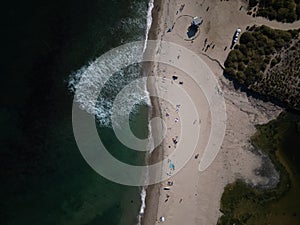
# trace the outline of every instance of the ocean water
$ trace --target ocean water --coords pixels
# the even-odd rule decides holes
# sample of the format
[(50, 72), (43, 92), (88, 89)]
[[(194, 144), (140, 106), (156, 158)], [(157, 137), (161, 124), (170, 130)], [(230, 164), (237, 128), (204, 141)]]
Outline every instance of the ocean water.
[[(97, 0), (83, 1), (79, 0), (51, 1), (42, 1), (32, 0), (6, 3), (5, 10), (1, 15), (5, 20), (3, 41), (4, 45), (2, 50), (4, 70), (2, 77), (0, 120), (1, 127), (0, 154), (0, 222), (4, 225), (36, 224), (41, 225), (54, 224), (61, 225), (130, 225), (139, 223), (140, 213), (143, 212), (141, 194), (145, 195), (141, 187), (132, 187), (116, 184), (100, 176), (89, 167), (80, 154), (73, 135), (72, 126), (72, 108), (73, 94), (72, 89), (76, 88), (76, 79), (80, 79), (80, 71), (84, 71), (90, 63), (107, 51), (124, 43), (145, 39), (150, 20), (147, 20), (148, 0)], [(135, 65), (114, 76), (119, 78), (121, 74), (124, 79), (111, 80), (112, 85), (108, 85), (99, 98), (99, 108), (105, 116), (97, 118), (98, 132), (105, 145), (114, 156), (123, 161), (139, 165), (144, 164), (144, 154), (139, 154), (118, 142), (111, 128), (109, 120), (109, 107), (120, 84), (124, 85), (140, 75), (141, 65)], [(141, 138), (146, 138), (148, 134), (148, 111), (147, 96), (145, 91), (144, 101), (137, 105), (131, 114), (130, 124), (134, 133)], [(117, 86), (115, 80), (120, 82)]]

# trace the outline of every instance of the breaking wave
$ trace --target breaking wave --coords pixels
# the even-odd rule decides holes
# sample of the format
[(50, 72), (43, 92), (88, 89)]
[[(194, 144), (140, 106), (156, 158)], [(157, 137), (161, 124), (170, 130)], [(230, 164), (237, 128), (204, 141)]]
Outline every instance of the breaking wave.
[[(93, 115), (95, 115), (100, 126), (105, 127), (111, 127), (112, 123), (111, 119), (112, 113), (112, 108), (116, 97), (121, 90), (132, 82), (138, 80), (142, 75), (142, 68), (140, 64), (134, 64), (122, 69), (111, 76), (108, 74), (101, 71), (101, 67), (102, 63), (98, 63), (97, 60), (88, 66), (82, 68), (70, 76), (69, 83), (69, 89), (75, 93), (75, 101), (79, 103), (81, 108)], [(128, 120), (128, 112), (135, 113), (137, 108), (136, 105), (144, 104), (148, 105), (150, 104), (149, 93), (147, 92), (145, 82), (135, 82), (137, 85), (133, 88), (129, 98), (125, 98), (122, 102), (118, 101), (118, 104), (123, 104), (117, 108), (122, 109), (117, 112), (117, 118), (127, 120), (118, 122), (114, 120), (114, 124), (119, 124)], [(96, 105), (93, 100), (95, 92), (90, 90), (96, 89), (100, 86), (99, 83), (104, 83), (103, 87), (101, 90), (96, 103)], [(80, 91), (75, 91), (80, 89)]]
[[(78, 102), (82, 109), (95, 116), (101, 127), (112, 127), (111, 120), (113, 102), (116, 96), (126, 85), (142, 76), (142, 70), (141, 65), (129, 65), (125, 68), (121, 69), (110, 77), (110, 74), (105, 73), (106, 67), (105, 62), (99, 62), (104, 59), (99, 58), (78, 70), (69, 76), (68, 85), (69, 90), (75, 94), (75, 101)], [(117, 26), (112, 28), (111, 33), (118, 34), (122, 34), (121, 41), (120, 39), (121, 44), (136, 41), (146, 40), (152, 22), (151, 13), (153, 6), (153, 0), (151, 0), (146, 8), (145, 2), (135, 2), (130, 6), (132, 11), (136, 13), (130, 17), (121, 19)], [(129, 98), (122, 102), (122, 111), (118, 111), (120, 118), (129, 112), (134, 114), (137, 107), (133, 106), (140, 104), (145, 104), (150, 105), (149, 94), (146, 89), (146, 84), (142, 82), (135, 87)], [(87, 90), (88, 88), (95, 89), (99, 86), (99, 82), (103, 87), (97, 101), (96, 106), (94, 103), (91, 96), (94, 92)], [(128, 56), (127, 54), (123, 56), (118, 56), (121, 60), (125, 57), (137, 57), (136, 55)], [(87, 89), (82, 89), (78, 83), (82, 83), (82, 79)], [(145, 45), (139, 53), (141, 58), (145, 49)], [(78, 93), (76, 91), (79, 87), (83, 90)], [(115, 65), (110, 65), (108, 66), (112, 67)]]
[[(142, 77), (142, 65), (140, 64), (129, 65), (112, 75), (107, 73), (107, 67), (112, 67), (115, 65), (108, 65), (110, 61), (104, 60), (99, 57), (99, 58), (78, 70), (69, 76), (68, 87), (71, 92), (75, 94), (75, 101), (79, 103), (80, 107), (89, 113), (95, 116), (98, 123), (101, 127), (112, 127), (112, 123), (111, 118), (114, 101), (118, 93), (125, 87), (133, 81)], [(121, 44), (133, 41), (146, 40), (142, 49), (138, 49), (137, 52), (141, 58), (146, 48), (149, 31), (152, 24), (152, 10), (154, 6), (154, 0), (149, 0), (147, 8), (139, 3), (132, 5), (137, 13), (134, 18), (128, 18), (121, 20), (118, 26), (112, 28), (111, 33), (122, 33), (126, 38), (120, 40)], [(118, 102), (118, 104), (122, 104), (117, 117), (128, 121), (128, 112), (134, 115), (137, 110), (137, 105), (145, 104), (150, 106), (151, 105), (149, 94), (147, 90), (146, 83), (139, 79), (142, 82), (135, 82), (137, 84), (130, 94), (130, 97), (125, 99), (123, 102)], [(141, 205), (138, 217), (138, 225), (140, 225), (143, 217), (146, 206), (146, 187), (142, 187), (141, 194)], [(100, 83), (103, 88), (102, 88), (95, 104), (92, 97)], [(120, 59), (131, 57), (136, 57), (136, 55), (127, 56), (129, 55), (118, 55)], [(78, 92), (78, 89), (84, 90)], [(152, 130), (150, 126), (148, 130)], [(82, 88), (82, 82), (84, 87)]]

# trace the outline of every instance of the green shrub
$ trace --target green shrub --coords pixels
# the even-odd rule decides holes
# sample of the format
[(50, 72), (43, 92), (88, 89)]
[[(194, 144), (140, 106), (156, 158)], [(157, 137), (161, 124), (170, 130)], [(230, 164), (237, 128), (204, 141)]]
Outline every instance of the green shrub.
[(277, 21), (286, 22), (293, 22), (298, 19), (300, 19), (300, 14), (298, 6), (299, 4), (299, 0), (261, 0), (253, 1), (249, 0), (249, 7), (250, 9), (258, 4), (258, 13), (257, 11), (258, 16), (266, 17), (267, 18), (271, 20), (272, 20), (276, 19)]
[(242, 34), (240, 38), (240, 43), (242, 44), (246, 44), (250, 42), (250, 43), (256, 41), (255, 37), (253, 36), (251, 32), (246, 32)]
[(278, 62), (276, 58), (275, 58), (273, 59), (272, 59), (271, 63), (270, 67), (271, 65), (271, 68), (278, 64)]
[[(300, 110), (300, 92), (295, 89), (297, 87), (288, 88), (287, 76), (300, 76), (300, 72), (297, 66), (300, 62), (300, 40), (297, 42), (290, 42), (294, 38), (298, 38), (299, 34), (299, 30), (291, 30), (287, 31), (275, 30), (265, 26), (251, 28), (252, 31), (248, 31), (242, 34), (240, 40), (241, 45), (236, 45), (234, 50), (230, 52), (224, 64), (226, 75), (235, 79), (237, 83), (242, 84), (251, 90), (267, 97), (270, 98), (279, 100), (287, 104), (291, 108)], [(281, 62), (280, 54), (282, 53), (287, 54), (292, 51), (295, 52), (293, 56), (291, 56), (293, 60), (284, 60), (284, 67), (280, 68), (274, 66)], [(266, 68), (281, 70), (281, 72), (276, 72), (276, 75), (268, 74), (270, 70), (266, 70)], [(285, 51), (286, 48), (290, 51)]]
[(257, 5), (258, 4), (258, 0), (249, 0), (249, 7), (253, 7)]
[(296, 12), (297, 18), (299, 21), (300, 17), (300, 3), (298, 3), (296, 7)]

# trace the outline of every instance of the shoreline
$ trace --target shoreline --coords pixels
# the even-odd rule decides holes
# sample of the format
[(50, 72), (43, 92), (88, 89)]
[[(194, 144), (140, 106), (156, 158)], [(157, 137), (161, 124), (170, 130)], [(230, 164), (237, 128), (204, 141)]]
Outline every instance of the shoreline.
[[(158, 202), (160, 194), (161, 184), (157, 184), (150, 185), (145, 188), (146, 193), (144, 213), (142, 216), (141, 221), (141, 225), (150, 225), (155, 223), (157, 217), (158, 209)], [(160, 9), (162, 5), (163, 0), (154, 0), (153, 4), (152, 13), (152, 23), (150, 29), (148, 33), (148, 40), (157, 40), (157, 33), (159, 25), (160, 16)], [(156, 98), (150, 97), (151, 106), (151, 110), (149, 113), (150, 118), (153, 117), (162, 117), (161, 110), (159, 104), (159, 100)], [(147, 163), (152, 164), (156, 162), (161, 160), (163, 156), (163, 148), (161, 144), (148, 156)], [(148, 76), (153, 76), (151, 69), (154, 63), (145, 63), (146, 65), (144, 71)], [(147, 91), (155, 96), (156, 90), (155, 86), (154, 88), (148, 81), (147, 86)], [(151, 127), (151, 136), (155, 131), (155, 127)]]
[[(179, 80), (188, 91), (190, 95), (197, 99), (196, 108), (201, 113), (200, 122), (205, 129), (201, 131), (201, 141), (195, 150), (194, 155), (180, 171), (169, 179), (174, 185), (166, 192), (161, 186), (168, 183), (164, 181), (158, 184), (152, 185), (147, 188), (146, 206), (144, 216), (142, 220), (142, 225), (151, 225), (158, 224), (161, 216), (165, 218), (164, 224), (171, 224), (176, 225), (187, 224), (191, 225), (206, 224), (210, 225), (215, 224), (221, 215), (220, 208), (220, 202), (225, 186), (241, 178), (250, 184), (257, 185), (263, 184), (269, 180), (254, 173), (262, 165), (262, 158), (250, 151), (251, 147), (249, 139), (256, 131), (255, 125), (265, 123), (277, 117), (282, 109), (271, 103), (266, 103), (248, 96), (239, 90), (235, 90), (232, 83), (223, 76), (222, 66), (230, 50), (229, 47), (235, 30), (240, 27), (244, 32), (247, 26), (264, 24), (271, 27), (284, 28), (283, 24), (269, 21), (262, 18), (254, 18), (247, 15), (247, 11), (240, 9), (246, 6), (245, 0), (236, 2), (212, 0), (199, 2), (195, 0), (187, 2), (181, 1), (155, 0), (152, 15), (153, 20), (149, 35), (149, 40), (160, 40), (173, 42), (195, 52), (207, 65), (213, 73), (221, 86), (226, 105), (227, 116), (225, 137), (220, 151), (212, 164), (204, 171), (199, 171), (199, 164), (205, 148), (206, 141), (209, 136), (211, 123), (209, 106), (195, 82), (182, 72), (163, 65), (150, 65), (147, 72), (153, 73), (157, 78), (171, 80), (171, 85)], [(150, 164), (162, 158), (168, 157), (176, 147), (172, 144), (173, 137), (180, 136), (180, 125), (174, 121), (178, 116), (174, 106), (162, 99), (156, 100), (152, 98), (151, 101), (153, 110), (152, 115), (160, 115), (166, 122), (168, 129), (165, 140), (148, 160)], [(200, 28), (200, 34), (192, 41), (188, 41), (183, 38), (186, 33), (186, 29), (194, 16), (201, 16), (204, 21)], [(156, 90), (168, 99), (168, 95), (173, 93), (167, 88)], [(196, 70), (201, 74), (201, 69), (196, 65), (191, 65)], [(172, 75), (179, 77), (177, 81), (172, 80)], [(297, 22), (287, 27), (297, 26), (300, 22)], [(156, 66), (154, 71), (150, 71), (151, 66)], [(149, 89), (156, 89), (148, 84)], [(177, 102), (184, 108), (185, 104)]]

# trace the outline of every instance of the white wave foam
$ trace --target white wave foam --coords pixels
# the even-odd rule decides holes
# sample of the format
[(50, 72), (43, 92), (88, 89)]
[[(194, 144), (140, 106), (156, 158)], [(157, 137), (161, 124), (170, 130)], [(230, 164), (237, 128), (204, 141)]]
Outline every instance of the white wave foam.
[[(131, 76), (131, 78), (135, 78), (137, 74), (129, 74), (119, 73), (107, 82), (107, 78), (106, 73), (109, 69), (109, 67), (114, 67), (109, 62), (105, 60), (101, 62), (98, 59), (88, 65), (83, 67), (74, 73), (70, 75), (68, 87), (74, 94), (77, 89), (83, 88), (79, 84), (79, 80), (82, 85), (85, 86), (85, 90), (76, 93), (75, 99), (83, 109), (91, 114), (96, 116), (100, 126), (111, 127), (110, 119), (112, 111), (113, 99), (105, 98), (104, 96), (100, 96), (96, 105), (94, 103), (91, 99), (95, 91), (99, 85), (103, 87), (105, 83), (105, 88), (108, 93), (113, 93), (117, 90), (119, 90), (120, 81), (124, 80), (125, 76)], [(128, 110), (132, 110), (131, 106), (143, 102), (149, 105), (151, 104), (150, 99), (150, 95), (147, 89), (145, 82), (142, 86), (139, 87), (137, 92), (133, 92), (131, 98), (124, 102), (122, 109), (124, 109), (118, 113), (128, 114)], [(129, 18), (121, 21), (120, 27), (115, 28), (128, 32), (139, 31), (146, 28), (144, 24), (145, 20), (133, 18)], [(152, 12), (154, 5), (154, 0), (150, 0), (148, 4), (146, 30), (144, 47), (142, 52), (145, 52), (149, 33), (152, 23)], [(138, 217), (138, 225), (141, 225), (142, 218), (146, 207), (146, 187), (143, 187), (141, 193), (141, 206)], [(138, 18), (144, 18), (145, 12), (138, 6), (140, 13), (144, 13)], [(125, 55), (119, 58), (126, 57), (136, 57), (136, 55), (129, 56)], [(149, 127), (149, 138), (151, 134), (151, 127)], [(136, 29), (132, 28), (136, 26)]]
[(117, 35), (121, 34), (125, 38), (121, 40), (122, 44), (134, 41), (141, 41), (145, 39), (144, 33), (147, 28), (146, 23), (146, 19), (145, 15), (147, 14), (147, 7), (143, 1), (135, 1), (131, 4), (130, 9), (130, 11), (133, 12), (132, 16), (130, 17), (125, 18), (121, 19), (115, 27), (111, 27), (111, 33)]
[[(150, 29), (152, 25), (153, 18), (152, 17), (152, 11), (154, 7), (154, 0), (150, 0), (148, 4), (147, 19), (147, 25), (145, 37), (145, 42), (143, 50), (143, 54), (144, 53), (147, 47), (147, 43)], [(146, 194), (147, 196), (146, 189), (148, 187), (144, 187), (142, 188), (141, 197), (141, 205), (138, 217), (138, 221), (137, 225), (141, 225), (142, 219), (143, 218), (146, 207)], [(147, 89), (146, 85), (145, 83), (145, 87), (144, 87), (148, 97), (149, 103), (148, 103), (150, 106), (150, 94)], [(148, 128), (149, 134), (148, 138), (150, 138), (152, 134), (151, 132), (151, 128), (150, 124), (148, 124)], [(150, 145), (150, 142), (149, 143)]]
[(152, 17), (152, 11), (154, 7), (154, 0), (150, 0), (148, 4), (147, 19), (147, 24), (145, 38), (145, 43), (144, 47), (143, 52), (145, 52), (147, 46), (147, 42), (149, 34), (149, 33), (152, 23), (153, 18)]
[[(107, 71), (107, 65), (104, 63), (99, 63), (98, 59), (88, 65), (90, 66), (85, 66), (69, 77), (69, 89), (73, 92), (79, 88), (79, 82), (91, 89), (96, 89), (100, 82), (103, 87), (105, 82), (105, 89), (107, 93), (112, 93), (117, 94), (116, 91), (120, 90), (120, 86), (124, 86), (126, 81), (132, 79), (136, 78), (139, 76), (136, 71), (128, 71), (125, 73), (120, 72), (119, 74), (106, 82), (105, 72)], [(130, 7), (134, 14), (132, 17), (122, 19), (117, 27), (113, 28), (112, 32), (123, 33), (127, 40), (123, 40), (122, 42), (126, 42), (136, 40), (141, 40), (144, 36), (140, 33), (146, 29), (146, 36), (147, 38), (151, 22), (148, 21), (152, 20), (150, 11), (153, 7), (153, 0), (148, 4), (147, 21), (147, 26), (145, 16), (147, 9), (143, 3), (139, 1), (135, 1)], [(113, 105), (113, 100), (107, 96), (99, 96), (98, 102), (96, 107), (92, 106), (91, 96), (94, 92), (89, 90), (85, 90), (75, 96), (77, 102), (79, 102), (81, 107), (91, 114), (95, 115), (100, 126), (111, 127), (111, 123), (110, 119), (111, 115), (111, 109)], [(146, 83), (143, 86), (137, 87), (136, 92), (133, 92), (130, 99), (123, 103), (122, 112), (118, 112), (121, 115), (133, 109), (129, 107), (142, 102), (142, 103), (150, 105), (149, 94), (147, 90)], [(136, 55), (129, 56), (127, 55), (122, 57), (136, 57)], [(85, 80), (83, 84), (81, 78)], [(87, 80), (86, 77), (92, 78)], [(142, 56), (142, 53), (138, 53)], [(108, 65), (110, 68), (112, 65)]]
[[(95, 115), (100, 126), (105, 127), (111, 127), (111, 121), (112, 109), (116, 96), (121, 90), (126, 85), (132, 81), (137, 79), (140, 75), (139, 71), (141, 68), (137, 68), (118, 72), (112, 76), (106, 73), (106, 69), (105, 62), (99, 62), (96, 60), (87, 67), (83, 67), (78, 71), (70, 76), (69, 83), (69, 87), (70, 91), (81, 90), (76, 92), (75, 99), (80, 105), (82, 109), (93, 115)], [(150, 104), (149, 94), (143, 81), (131, 89), (135, 91), (130, 92), (130, 97), (125, 99), (117, 104), (121, 105), (120, 109), (117, 113), (117, 117), (119, 121), (113, 121), (117, 125), (129, 121), (121, 121), (127, 119), (128, 112), (135, 113), (135, 105), (140, 104)], [(98, 98), (96, 105), (93, 100), (95, 92), (100, 87), (104, 87)]]
[(138, 217), (138, 221), (137, 225), (141, 225), (142, 217), (143, 217), (146, 206), (146, 189), (147, 188), (143, 187), (141, 193), (141, 204), (142, 202)]

